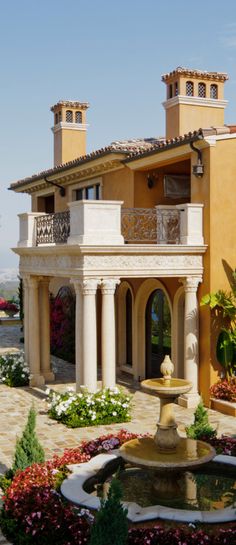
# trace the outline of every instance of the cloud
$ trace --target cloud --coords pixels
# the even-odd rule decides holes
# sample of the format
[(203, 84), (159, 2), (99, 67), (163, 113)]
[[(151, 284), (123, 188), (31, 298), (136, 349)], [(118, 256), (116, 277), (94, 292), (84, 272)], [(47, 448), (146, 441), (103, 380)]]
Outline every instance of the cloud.
[(232, 48), (230, 49), (236, 48), (236, 22), (232, 22), (225, 25), (220, 33), (220, 40), (223, 46), (227, 48)]

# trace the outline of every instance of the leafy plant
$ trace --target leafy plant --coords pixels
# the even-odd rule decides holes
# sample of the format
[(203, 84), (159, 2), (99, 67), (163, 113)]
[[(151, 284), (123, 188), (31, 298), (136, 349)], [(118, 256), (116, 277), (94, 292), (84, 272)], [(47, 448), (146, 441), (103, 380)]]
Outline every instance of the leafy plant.
[(216, 355), (219, 362), (226, 371), (226, 377), (229, 378), (233, 376), (236, 369), (236, 269), (232, 274), (233, 278), (232, 285), (232, 291), (227, 292), (223, 290), (218, 290), (217, 292), (203, 296), (201, 301), (201, 305), (209, 305), (211, 310), (222, 312), (222, 318), (229, 321), (229, 328), (222, 328), (219, 335), (216, 348)]
[(0, 383), (4, 383), (8, 386), (13, 387), (27, 386), (29, 384), (30, 372), (28, 365), (25, 361), (23, 352), (18, 352), (16, 353), (9, 353), (0, 356)]
[(212, 386), (211, 385), (210, 392), (211, 396), (217, 399), (220, 399), (232, 402), (236, 402), (236, 377), (233, 377), (230, 381), (226, 380), (222, 380)]
[(29, 412), (27, 423), (24, 430), (21, 438), (17, 440), (12, 470), (14, 474), (18, 470), (23, 470), (34, 463), (39, 463), (43, 462), (45, 458), (43, 449), (38, 440), (35, 432), (36, 420), (36, 412), (32, 406)]
[(82, 393), (77, 393), (69, 391), (62, 394), (53, 391), (49, 391), (49, 413), (50, 417), (63, 423), (72, 428), (119, 422), (125, 422), (130, 420), (130, 410), (131, 398), (118, 389), (105, 389), (95, 393), (90, 393), (86, 390)]
[(107, 498), (101, 500), (101, 507), (96, 516), (94, 525), (92, 527), (89, 545), (124, 545), (127, 543), (128, 535), (127, 509), (124, 508), (121, 502), (122, 496), (122, 486), (119, 480), (114, 478), (112, 479)]
[(216, 437), (216, 430), (210, 425), (207, 411), (201, 401), (198, 405), (195, 411), (194, 416), (194, 423), (189, 426), (185, 428), (186, 430), (187, 437), (194, 439), (203, 439), (207, 440)]

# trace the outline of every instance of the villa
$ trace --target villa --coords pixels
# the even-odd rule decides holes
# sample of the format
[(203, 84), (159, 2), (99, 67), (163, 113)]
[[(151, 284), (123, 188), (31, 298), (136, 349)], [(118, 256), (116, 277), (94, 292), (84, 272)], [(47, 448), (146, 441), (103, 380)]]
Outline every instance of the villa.
[(224, 112), (227, 102), (224, 98), (224, 87), (228, 74), (178, 68), (162, 76), (167, 92), (164, 104), (166, 115), (166, 133), (164, 137), (138, 139), (114, 142), (109, 146), (86, 154), (86, 114), (89, 104), (84, 102), (60, 101), (53, 106), (54, 164), (52, 168), (11, 184), (10, 189), (31, 195), (31, 211), (20, 215), (20, 232), (16, 252), (20, 257), (20, 272), (24, 285), (24, 327), (26, 359), (31, 369), (31, 386), (54, 380), (50, 364), (50, 328), (49, 293), (56, 293), (61, 286), (70, 286), (76, 294), (76, 386), (85, 385), (93, 392), (97, 387), (97, 371), (100, 366), (103, 387), (114, 387), (117, 367), (137, 381), (160, 375), (160, 366), (165, 354), (171, 354), (176, 376), (193, 381), (193, 387), (190, 393), (181, 396), (179, 403), (185, 407), (196, 407), (201, 393), (205, 404), (209, 405), (209, 388), (218, 378), (220, 370), (215, 354), (216, 331), (209, 308), (200, 308), (201, 296), (219, 289), (229, 289), (230, 271), (235, 268), (236, 226), (235, 202), (236, 142), (236, 126), (224, 124)]

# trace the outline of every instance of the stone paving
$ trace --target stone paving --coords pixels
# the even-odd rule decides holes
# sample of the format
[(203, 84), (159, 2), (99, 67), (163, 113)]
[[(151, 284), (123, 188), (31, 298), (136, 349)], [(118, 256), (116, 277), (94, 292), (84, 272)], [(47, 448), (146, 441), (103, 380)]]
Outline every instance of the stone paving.
[[(11, 466), (12, 458), (14, 454), (16, 438), (20, 436), (25, 425), (29, 409), (33, 403), (38, 413), (37, 420), (37, 434), (48, 459), (55, 453), (59, 454), (63, 452), (65, 448), (74, 447), (83, 440), (87, 440), (125, 428), (133, 432), (144, 433), (148, 432), (154, 433), (156, 428), (155, 424), (159, 413), (159, 401), (155, 396), (145, 393), (139, 389), (139, 385), (134, 386), (126, 375), (121, 375), (118, 380), (118, 385), (125, 389), (125, 391), (133, 394), (133, 402), (132, 419), (129, 423), (74, 429), (70, 429), (48, 418), (47, 413), (46, 392), (47, 386), (39, 388), (10, 388), (0, 384), (0, 473), (4, 471)], [(56, 381), (52, 388), (62, 391), (74, 385), (75, 369), (74, 365), (64, 362), (58, 358), (52, 357), (54, 371), (56, 375)], [(19, 325), (10, 327), (0, 327), (0, 354), (9, 351), (22, 349), (23, 345), (19, 341), (21, 335)], [(217, 428), (219, 436), (223, 433), (236, 434), (236, 421), (234, 417), (227, 416), (209, 409), (209, 421)], [(190, 424), (193, 420), (193, 409), (186, 409), (176, 405), (175, 413), (180, 433), (184, 434), (185, 426)], [(0, 534), (0, 545), (3, 543)]]

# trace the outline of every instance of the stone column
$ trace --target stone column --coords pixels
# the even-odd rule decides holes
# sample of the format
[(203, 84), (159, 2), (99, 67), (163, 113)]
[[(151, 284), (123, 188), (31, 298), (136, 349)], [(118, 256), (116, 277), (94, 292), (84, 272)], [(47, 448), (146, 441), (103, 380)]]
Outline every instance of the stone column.
[(198, 379), (199, 357), (199, 319), (197, 295), (198, 284), (201, 282), (201, 278), (192, 276), (187, 278), (183, 281), (185, 292), (185, 310), (184, 339), (184, 378), (194, 383), (192, 389), (189, 393), (181, 395), (179, 399), (179, 404), (186, 407), (196, 407), (200, 400), (200, 397), (198, 391)]
[(55, 378), (54, 374), (51, 368), (50, 343), (50, 313), (49, 290), (49, 286), (50, 278), (46, 277), (41, 277), (39, 285), (39, 311), (40, 333), (40, 367), (41, 373), (46, 381), (53, 381)]
[(118, 285), (120, 280), (114, 279), (104, 279), (101, 284), (102, 298), (102, 383), (104, 388), (113, 388), (116, 384), (116, 354), (115, 331), (115, 304), (114, 295), (117, 283)]
[(95, 278), (87, 279), (82, 281), (83, 305), (83, 322), (82, 326), (83, 352), (83, 382), (89, 391), (94, 392), (97, 390), (97, 334), (96, 311), (96, 293), (99, 280)]
[(75, 354), (76, 376), (76, 391), (79, 391), (80, 386), (84, 384), (83, 369), (83, 331), (82, 327), (83, 323), (83, 303), (82, 284), (81, 280), (71, 279), (71, 283), (73, 283), (75, 291), (76, 297), (76, 304), (75, 327)]
[(36, 277), (30, 277), (28, 281), (29, 291), (29, 320), (28, 335), (29, 357), (29, 364), (31, 376), (30, 381), (30, 386), (39, 386), (45, 383), (44, 377), (40, 373), (40, 335), (39, 312), (38, 282), (38, 280)]
[(25, 360), (28, 365), (29, 363), (29, 283), (28, 285), (29, 276), (25, 275), (22, 275), (23, 287), (23, 313), (24, 311), (23, 327), (24, 345)]

